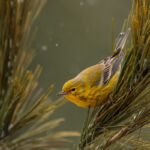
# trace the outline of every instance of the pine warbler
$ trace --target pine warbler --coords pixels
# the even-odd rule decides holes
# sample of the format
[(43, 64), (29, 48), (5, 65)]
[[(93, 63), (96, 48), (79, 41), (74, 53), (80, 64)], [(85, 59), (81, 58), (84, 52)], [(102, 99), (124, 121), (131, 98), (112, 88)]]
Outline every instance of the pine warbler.
[(87, 68), (81, 72), (74, 78), (70, 80), (65, 83), (62, 89), (63, 90), (58, 93), (58, 95), (64, 95), (66, 99), (67, 99), (79, 106), (82, 107), (88, 108), (89, 107), (95, 107), (103, 104), (107, 102), (109, 94), (112, 92), (117, 82), (120, 73), (121, 65), (124, 56), (123, 49), (127, 40), (127, 38), (129, 34), (129, 29), (125, 32), (120, 33), (116, 41), (115, 51), (113, 55), (106, 58), (102, 60), (97, 64), (93, 66)]

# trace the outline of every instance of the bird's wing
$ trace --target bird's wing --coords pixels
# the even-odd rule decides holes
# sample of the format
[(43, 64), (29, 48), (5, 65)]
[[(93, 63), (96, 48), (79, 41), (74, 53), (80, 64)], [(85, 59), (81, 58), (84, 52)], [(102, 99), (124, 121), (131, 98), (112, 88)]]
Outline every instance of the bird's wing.
[(120, 68), (123, 58), (124, 54), (122, 53), (121, 52), (125, 45), (130, 30), (129, 29), (125, 32), (120, 33), (117, 39), (116, 44), (115, 50), (116, 50), (114, 54), (111, 56), (104, 59), (99, 62), (99, 64), (103, 65), (103, 69), (101, 71), (101, 75), (103, 75), (103, 82), (100, 82), (104, 85), (106, 85), (113, 76)]
[(100, 62), (101, 65), (103, 65), (103, 67), (101, 71), (101, 75), (103, 76), (103, 81), (102, 83), (101, 81), (102, 85), (106, 85), (116, 72), (120, 69), (123, 57), (123, 55), (121, 55), (119, 56), (114, 58), (108, 57)]

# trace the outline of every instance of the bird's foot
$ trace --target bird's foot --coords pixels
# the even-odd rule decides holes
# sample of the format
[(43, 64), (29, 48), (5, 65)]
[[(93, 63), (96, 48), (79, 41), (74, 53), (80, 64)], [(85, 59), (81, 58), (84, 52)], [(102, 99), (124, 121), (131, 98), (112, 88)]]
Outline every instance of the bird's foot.
[(114, 104), (114, 101), (112, 93), (109, 93), (108, 98), (108, 103), (110, 104)]

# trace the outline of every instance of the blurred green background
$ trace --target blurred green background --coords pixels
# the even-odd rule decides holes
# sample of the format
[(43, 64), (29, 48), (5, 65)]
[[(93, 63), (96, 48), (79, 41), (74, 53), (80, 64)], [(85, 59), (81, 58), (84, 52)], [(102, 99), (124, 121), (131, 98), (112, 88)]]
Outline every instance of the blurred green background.
[[(34, 41), (32, 47), (37, 50), (36, 56), (32, 64), (33, 68), (36, 64), (40, 64), (44, 67), (40, 80), (40, 86), (46, 89), (50, 84), (54, 84), (55, 86), (51, 97), (55, 100), (57, 98), (56, 93), (61, 90), (61, 88), (65, 81), (73, 77), (82, 70), (87, 67), (95, 64), (107, 56), (111, 54), (111, 38), (112, 18), (114, 18), (114, 32), (116, 37), (121, 30), (124, 19), (127, 18), (129, 12), (131, 8), (131, 0), (48, 0), (44, 8), (35, 23), (34, 27), (36, 26), (38, 27), (38, 31)], [(70, 102), (61, 107), (62, 108), (57, 109), (53, 117), (65, 117), (65, 122), (61, 124), (58, 130), (72, 130), (81, 131), (82, 127), (86, 114), (87, 110), (83, 108), (80, 108)], [(80, 139), (76, 139), (76, 143), (77, 141)]]

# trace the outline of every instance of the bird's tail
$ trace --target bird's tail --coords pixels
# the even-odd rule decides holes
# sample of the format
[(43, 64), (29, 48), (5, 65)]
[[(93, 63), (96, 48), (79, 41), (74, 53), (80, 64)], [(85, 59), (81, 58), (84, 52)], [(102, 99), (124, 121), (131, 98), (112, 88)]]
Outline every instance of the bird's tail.
[(113, 57), (117, 56), (119, 53), (120, 55), (120, 53), (123, 49), (127, 40), (130, 30), (130, 28), (128, 29), (124, 32), (121, 32), (118, 36), (116, 42), (115, 51), (113, 55), (111, 56)]

